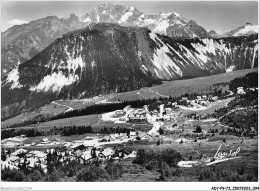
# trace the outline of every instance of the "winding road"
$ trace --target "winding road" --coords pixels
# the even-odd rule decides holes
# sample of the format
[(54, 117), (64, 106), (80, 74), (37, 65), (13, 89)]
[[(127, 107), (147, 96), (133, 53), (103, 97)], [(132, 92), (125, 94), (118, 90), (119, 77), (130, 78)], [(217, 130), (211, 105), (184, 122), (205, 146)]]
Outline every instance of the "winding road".
[(51, 103), (61, 106), (68, 108), (67, 110), (73, 110), (73, 108), (69, 106), (58, 103), (55, 101), (54, 101)]

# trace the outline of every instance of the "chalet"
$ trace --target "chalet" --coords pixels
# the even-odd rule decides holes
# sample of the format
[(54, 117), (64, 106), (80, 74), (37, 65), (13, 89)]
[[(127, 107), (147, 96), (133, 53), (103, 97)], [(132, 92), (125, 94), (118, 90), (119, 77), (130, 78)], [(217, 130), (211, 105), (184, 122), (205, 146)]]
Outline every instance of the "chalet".
[(11, 170), (15, 169), (18, 170), (18, 167), (11, 164), (10, 163), (9, 161), (1, 161), (1, 169), (9, 168)]
[(39, 160), (37, 161), (40, 161), (42, 163), (48, 162), (46, 161), (47, 157), (47, 153), (40, 152), (36, 154), (35, 153), (35, 158)]
[(130, 114), (129, 112), (128, 118), (130, 119), (134, 119), (135, 117), (134, 113), (132, 111)]
[(86, 146), (82, 144), (73, 149), (75, 150), (79, 150), (84, 151), (86, 148)]
[(187, 101), (189, 99), (186, 97), (182, 97), (181, 100), (183, 101)]
[(191, 100), (190, 103), (192, 106), (196, 105), (195, 100)]
[(127, 133), (120, 133), (121, 138), (122, 137), (126, 137), (127, 135)]
[(84, 153), (80, 150), (76, 150), (74, 153), (76, 157), (77, 156), (78, 157), (82, 155)]
[(0, 143), (4, 146), (7, 147), (13, 147), (22, 145), (22, 141), (12, 140), (10, 140), (6, 139), (8, 140), (4, 140)]
[(148, 113), (149, 112), (148, 107), (149, 106), (145, 105), (144, 104), (143, 109), (145, 112), (146, 113)]
[(130, 137), (135, 137), (136, 136), (136, 132), (130, 132)]
[(163, 121), (164, 120), (170, 121), (171, 119), (172, 118), (168, 115), (164, 115), (163, 117)]
[(245, 92), (243, 88), (244, 87), (238, 87), (237, 90), (237, 94), (241, 94), (239, 95), (245, 94)]
[(146, 139), (150, 139), (154, 137), (150, 135), (150, 134), (142, 132), (142, 133), (139, 134), (140, 139), (142, 140)]
[(258, 88), (247, 88), (252, 91), (258, 90)]
[(140, 119), (141, 114), (140, 116), (140, 114), (136, 114), (135, 119)]
[(169, 115), (172, 113), (172, 108), (168, 107), (166, 109), (165, 107), (166, 114)]
[(124, 115), (123, 117), (119, 118), (119, 121), (127, 121), (127, 119)]
[(110, 139), (115, 139), (115, 135), (114, 134), (110, 134)]
[(114, 151), (110, 148), (109, 147), (103, 150), (103, 151), (98, 154), (101, 155), (102, 155), (106, 158), (110, 157), (113, 153), (114, 155)]
[(8, 159), (9, 162), (10, 160), (10, 164), (14, 164), (13, 165), (19, 161), (19, 157), (15, 156), (10, 156)]
[(132, 150), (131, 149), (126, 147), (127, 148), (123, 148), (118, 151), (120, 154), (121, 152), (121, 156), (123, 152), (124, 155), (128, 155), (132, 153)]
[(19, 149), (12, 153), (12, 155), (16, 156), (22, 153), (27, 153), (28, 151), (24, 149), (20, 148), (22, 149)]
[(104, 136), (102, 140), (101, 141), (101, 142), (105, 142), (110, 141), (110, 136), (106, 135), (108, 136)]
[(140, 115), (139, 119), (143, 120), (146, 119), (146, 115), (142, 114), (143, 115)]
[(178, 105), (177, 104), (177, 102), (172, 102), (172, 106)]
[(200, 101), (199, 103), (204, 106), (207, 106), (208, 102), (206, 101)]
[(197, 100), (202, 100), (202, 97), (201, 96), (197, 96)]
[(56, 138), (55, 141), (57, 142), (61, 142), (61, 139), (60, 138)]
[(51, 142), (47, 139), (49, 138), (43, 138), (41, 142), (41, 144), (49, 144)]
[(39, 161), (37, 159), (29, 158), (27, 161), (27, 165), (29, 169), (32, 169), (39, 165)]
[(130, 111), (131, 109), (131, 105), (126, 106), (125, 109), (124, 107), (122, 111), (124, 112), (122, 113), (126, 113)]
[(114, 112), (116, 113), (114, 114), (119, 115), (124, 115), (124, 112), (122, 110), (118, 110)]
[(41, 167), (44, 173), (47, 173), (47, 165), (43, 164), (39, 164)]
[(152, 114), (157, 116), (158, 115), (158, 111), (156, 110), (157, 109), (153, 110)]
[(214, 96), (213, 98), (212, 96), (212, 100), (217, 101), (218, 100), (218, 96)]
[(84, 151), (81, 156), (83, 159), (87, 160), (91, 158), (92, 158), (90, 149), (89, 151)]

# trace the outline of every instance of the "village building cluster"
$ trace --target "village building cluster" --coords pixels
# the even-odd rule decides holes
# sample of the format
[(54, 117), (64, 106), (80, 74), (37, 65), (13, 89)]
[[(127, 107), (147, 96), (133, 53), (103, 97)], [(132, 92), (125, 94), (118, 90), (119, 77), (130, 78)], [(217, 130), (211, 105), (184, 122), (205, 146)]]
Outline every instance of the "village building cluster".
[(147, 122), (152, 124), (157, 121), (164, 120), (168, 120), (168, 121), (175, 118), (176, 116), (176, 112), (174, 112), (172, 107), (166, 107), (166, 109), (164, 104), (160, 104), (158, 110), (154, 109), (153, 111), (149, 111), (147, 105), (143, 106), (143, 108), (133, 108), (129, 105), (130, 106), (127, 106), (121, 110), (117, 110), (112, 112), (106, 113), (102, 115), (102, 120), (105, 121), (111, 121), (115, 123), (137, 122), (143, 121), (147, 121)]
[[(131, 140), (138, 136), (136, 132), (132, 132), (130, 138), (126, 139), (126, 134), (112, 134), (108, 136), (102, 137), (87, 137), (82, 140), (77, 140), (72, 142), (68, 142), (60, 141), (59, 144), (55, 148), (47, 149), (44, 152), (40, 146), (39, 150), (30, 148), (26, 149), (25, 147), (17, 146), (14, 152), (10, 152), (10, 148), (4, 146), (3, 151), (6, 155), (6, 159), (1, 161), (1, 168), (18, 169), (22, 166), (26, 165), (25, 166), (30, 169), (36, 168), (40, 166), (43, 171), (47, 173), (47, 160), (48, 154), (52, 154), (55, 153), (61, 163), (67, 163), (73, 160), (77, 161), (81, 163), (88, 163), (95, 159), (96, 160), (103, 164), (108, 160), (112, 160), (117, 161), (136, 156), (136, 151), (133, 151), (121, 144), (121, 148), (115, 147), (105, 147), (106, 143), (119, 143), (121, 138), (121, 142)], [(43, 143), (51, 143), (47, 138), (43, 138), (41, 142), (41, 147)]]
[[(106, 161), (111, 159), (116, 160), (126, 159), (127, 158), (136, 156), (136, 151), (133, 151), (126, 147), (124, 143), (131, 142), (134, 144), (134, 140), (142, 140), (151, 139), (158, 136), (160, 127), (162, 127), (164, 121), (176, 120), (177, 116), (175, 109), (187, 109), (202, 110), (207, 108), (218, 101), (219, 97), (210, 95), (202, 95), (190, 100), (186, 97), (182, 97), (178, 102), (170, 102), (167, 104), (159, 104), (158, 110), (154, 109), (150, 111), (147, 105), (146, 105), (141, 108), (133, 108), (129, 105), (122, 109), (103, 114), (101, 119), (104, 121), (110, 121), (116, 123), (123, 123), (141, 121), (145, 121), (153, 125), (153, 128), (147, 133), (139, 131), (130, 131), (130, 133), (117, 133), (105, 135), (99, 135), (92, 137), (86, 137), (80, 140), (70, 141), (64, 141), (58, 138), (52, 141), (45, 137), (41, 140), (30, 144), (24, 144), (24, 142), (27, 138), (23, 135), (2, 140), (1, 144), (7, 157), (4, 161), (1, 161), (1, 168), (19, 169), (20, 166), (25, 165), (27, 167), (32, 169), (40, 166), (44, 172), (47, 172), (47, 160), (48, 154), (52, 154), (55, 153), (59, 158), (59, 162), (67, 162), (75, 159), (81, 163), (89, 162), (95, 158), (103, 163)], [(236, 94), (245, 94), (243, 87), (238, 87)], [(185, 139), (179, 139), (174, 142), (185, 142)], [(15, 148), (14, 152), (8, 152), (9, 148)], [(120, 145), (120, 149), (109, 145)], [(42, 149), (50, 146), (54, 148), (44, 150)], [(182, 164), (181, 162), (180, 166), (188, 166), (192, 164)], [(234, 95), (231, 90), (228, 95)]]
[(191, 99), (190, 101), (187, 97), (183, 97), (177, 102), (170, 102), (167, 104), (161, 104), (158, 106), (158, 110), (155, 109), (150, 111), (147, 105), (146, 105), (141, 108), (133, 108), (129, 105), (124, 108), (121, 110), (117, 110), (112, 112), (106, 113), (102, 115), (102, 120), (104, 121), (108, 121), (116, 123), (122, 123), (133, 122), (146, 121), (151, 124), (154, 124), (154, 122), (163, 121), (170, 121), (175, 119), (177, 114), (178, 113), (173, 110), (180, 108), (180, 109), (197, 110), (202, 110), (206, 109), (219, 99), (217, 96), (207, 95), (203, 95), (201, 96), (197, 96), (196, 99)]

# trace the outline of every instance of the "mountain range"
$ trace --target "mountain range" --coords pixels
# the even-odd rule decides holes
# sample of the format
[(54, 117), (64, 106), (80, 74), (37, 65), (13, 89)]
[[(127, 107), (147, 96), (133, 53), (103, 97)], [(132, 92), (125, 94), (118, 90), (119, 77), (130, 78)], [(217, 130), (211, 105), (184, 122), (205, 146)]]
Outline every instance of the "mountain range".
[(159, 83), (163, 80), (172, 80), (187, 76), (205, 76), (242, 69), (258, 67), (258, 35), (212, 39), (213, 38), (177, 39), (157, 34), (145, 27), (128, 27), (110, 23), (101, 23), (99, 24), (90, 24), (88, 27), (70, 32), (57, 39), (42, 51), (31, 59), (19, 65), (2, 77), (2, 106), (9, 115), (14, 115), (32, 108), (36, 108), (54, 100), (61, 99), (69, 99), (84, 98), (113, 93), (124, 92)]
[(1, 90), (1, 96), (2, 118), (6, 118), (36, 109), (57, 99), (76, 99), (87, 98), (100, 95), (123, 92), (140, 89), (142, 87), (161, 83), (165, 80), (172, 80), (193, 77), (207, 76), (231, 71), (258, 67), (258, 27), (248, 24), (222, 36), (213, 31), (208, 32), (193, 20), (189, 20), (176, 13), (161, 13), (157, 15), (146, 15), (134, 8), (109, 3), (101, 5), (79, 18), (74, 13), (61, 18), (50, 16), (21, 25), (14, 26), (2, 33), (1, 63), (2, 67)]
[[(30, 59), (45, 48), (55, 40), (68, 32), (88, 26), (89, 24), (98, 23), (116, 23), (125, 26), (129, 26), (146, 27), (156, 33), (168, 36), (174, 38), (193, 38), (200, 37), (198, 38), (218, 37), (218, 34), (207, 32), (203, 27), (198, 25), (194, 20), (189, 20), (179, 14), (174, 12), (170, 13), (161, 13), (157, 15), (147, 15), (141, 12), (134, 7), (129, 7), (120, 5), (116, 5), (109, 3), (99, 5), (93, 10), (80, 17), (77, 16), (73, 13), (61, 18), (54, 16), (48, 16), (44, 18), (33, 21), (27, 24), (20, 25), (16, 25), (3, 32), (1, 38), (2, 43), (1, 50), (1, 71), (2, 75), (6, 73), (20, 64)], [(233, 31), (238, 31), (229, 34), (225, 34), (225, 36), (232, 36), (258, 33), (258, 26), (247, 27), (250, 25), (248, 24)]]

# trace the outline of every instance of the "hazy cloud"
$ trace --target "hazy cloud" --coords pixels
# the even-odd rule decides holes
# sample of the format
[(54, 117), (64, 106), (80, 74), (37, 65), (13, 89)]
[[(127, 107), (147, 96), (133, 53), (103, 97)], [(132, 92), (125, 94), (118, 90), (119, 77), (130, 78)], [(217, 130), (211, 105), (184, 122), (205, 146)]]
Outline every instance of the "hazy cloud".
[(7, 23), (11, 25), (19, 25), (24, 24), (29, 22), (22, 20), (18, 19), (14, 19), (12, 20), (8, 20)]

